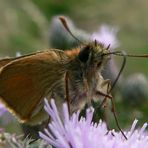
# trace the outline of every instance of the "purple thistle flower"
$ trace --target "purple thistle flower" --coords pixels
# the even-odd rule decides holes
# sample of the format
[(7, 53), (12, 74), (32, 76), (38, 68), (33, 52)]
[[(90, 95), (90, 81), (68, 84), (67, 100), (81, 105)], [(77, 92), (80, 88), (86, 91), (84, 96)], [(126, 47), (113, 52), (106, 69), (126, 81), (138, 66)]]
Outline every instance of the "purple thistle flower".
[(44, 129), (44, 132), (39, 132), (40, 137), (46, 141), (49, 144), (57, 148), (99, 148), (131, 148), (144, 148), (148, 147), (148, 137), (144, 132), (147, 126), (146, 122), (140, 130), (135, 130), (135, 127), (138, 121), (139, 120), (134, 121), (130, 130), (126, 132), (124, 132), (128, 139), (127, 141), (120, 132), (117, 132), (113, 130), (112, 131), (108, 131), (108, 130), (105, 123), (100, 120), (100, 121), (101, 122), (97, 123), (92, 122), (92, 121), (94, 110), (92, 107), (86, 110), (86, 118), (82, 117), (81, 117), (79, 121), (79, 116), (80, 112), (79, 111), (75, 113), (70, 117), (68, 111), (67, 104), (63, 104), (63, 113), (62, 111), (63, 118), (60, 116), (54, 101), (52, 98), (50, 105), (49, 105), (47, 100), (45, 100), (45, 109), (50, 116), (52, 120), (52, 122), (48, 124), (48, 129)]
[(4, 125), (6, 125), (13, 121), (15, 121), (15, 119), (12, 115), (12, 114), (8, 112), (8, 111), (4, 105), (0, 103), (0, 115), (1, 123)]
[(97, 40), (99, 42), (103, 43), (106, 47), (110, 44), (111, 49), (114, 49), (118, 47), (119, 45), (119, 41), (117, 39), (117, 35), (118, 29), (114, 27), (110, 27), (107, 25), (102, 25), (98, 30), (98, 31), (93, 33), (91, 37), (91, 40)]
[(4, 105), (0, 103), (0, 116), (2, 116), (6, 111), (7, 113), (7, 110), (4, 106)]

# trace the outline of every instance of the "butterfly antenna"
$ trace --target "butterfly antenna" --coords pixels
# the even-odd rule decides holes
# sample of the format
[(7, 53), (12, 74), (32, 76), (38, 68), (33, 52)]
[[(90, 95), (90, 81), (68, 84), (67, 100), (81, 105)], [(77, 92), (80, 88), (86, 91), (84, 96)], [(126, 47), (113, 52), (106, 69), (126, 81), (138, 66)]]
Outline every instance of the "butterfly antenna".
[(126, 62), (126, 57), (137, 57), (144, 58), (148, 58), (148, 54), (141, 55), (127, 54), (126, 55), (125, 51), (114, 51), (116, 52), (111, 52), (104, 55), (106, 55), (111, 54), (119, 56), (122, 56), (123, 58), (123, 60), (121, 68), (114, 82), (113, 83), (109, 93), (112, 91), (116, 84), (125, 66)]
[(79, 42), (79, 43), (83, 44), (85, 44), (81, 41), (72, 33), (67, 24), (65, 17), (61, 16), (59, 18), (61, 22), (65, 28), (73, 38)]
[(117, 55), (118, 56), (122, 56), (123, 58), (123, 60), (121, 68), (114, 82), (113, 83), (109, 93), (112, 91), (116, 84), (119, 79), (120, 76), (125, 66), (126, 62), (126, 57), (137, 57), (148, 58), (148, 54), (142, 55), (127, 54), (126, 55), (125, 51), (114, 51), (116, 52), (107, 53), (110, 54)]
[[(148, 58), (148, 54), (140, 55), (128, 54), (126, 54), (126, 57), (137, 57), (144, 58)], [(122, 52), (114, 52), (114, 55), (120, 56), (124, 56)]]
[[(112, 91), (116, 84), (119, 79), (120, 76), (125, 66), (126, 62), (126, 57), (127, 53), (126, 55), (125, 51), (121, 51), (123, 59), (122, 65), (116, 78), (113, 83), (109, 92), (110, 93)], [(117, 52), (116, 51), (116, 53), (117, 53)], [(118, 53), (119, 53), (119, 52), (118, 51)]]
[[(118, 74), (116, 78), (111, 87), (111, 88), (108, 93), (110, 93), (114, 88), (117, 82), (118, 81), (121, 74), (125, 66), (126, 62), (126, 53), (123, 51), (121, 51), (122, 57), (123, 55), (123, 60), (122, 65)], [(115, 103), (113, 98), (111, 98), (112, 110), (112, 112), (114, 116), (116, 124), (118, 128), (126, 140), (127, 140), (127, 137), (126, 136), (120, 127), (120, 126), (117, 116), (116, 112)], [(120, 52), (115, 52), (118, 53)]]
[[(120, 54), (118, 53), (122, 54), (123, 60), (122, 65), (118, 74), (115, 80), (111, 86), (111, 88), (107, 91), (107, 95), (108, 93), (109, 95), (115, 86), (117, 82), (118, 81), (121, 74), (125, 66), (126, 62), (126, 53), (122, 51), (114, 51), (116, 52), (112, 52), (105, 55), (111, 54), (115, 54), (113, 55), (118, 54)], [(115, 121), (117, 126), (119, 130), (127, 141), (127, 138), (123, 131), (122, 130), (119, 123), (116, 112), (115, 103), (113, 96), (112, 98), (109, 99), (111, 99), (112, 109), (111, 108)], [(101, 106), (105, 103), (106, 99), (106, 97), (105, 97), (101, 104)]]

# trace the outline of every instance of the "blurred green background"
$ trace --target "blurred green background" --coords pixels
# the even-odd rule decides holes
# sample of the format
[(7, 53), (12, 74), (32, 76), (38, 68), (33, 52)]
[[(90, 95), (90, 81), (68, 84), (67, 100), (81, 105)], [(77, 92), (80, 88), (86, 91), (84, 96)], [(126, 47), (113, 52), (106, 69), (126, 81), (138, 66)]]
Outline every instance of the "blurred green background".
[[(87, 31), (91, 33), (98, 29), (104, 23), (109, 25), (114, 26), (119, 28), (118, 37), (120, 44), (120, 49), (125, 50), (129, 53), (136, 54), (144, 54), (148, 53), (148, 1), (144, 0), (82, 0), (76, 1), (78, 0), (0, 0), (0, 57), (11, 56), (15, 56), (17, 51), (21, 53), (21, 54), (25, 54), (48, 48), (50, 47), (49, 42), (49, 34), (50, 30), (49, 26), (53, 16), (61, 14), (68, 16), (73, 20), (77, 27)], [(140, 72), (147, 76), (148, 74), (148, 60), (144, 59), (128, 58), (126, 66), (124, 73), (126, 76), (136, 72)], [(119, 103), (117, 106), (120, 115), (119, 117), (121, 121), (127, 121), (131, 123), (136, 116), (126, 117), (131, 113), (130, 106), (124, 105), (119, 101)], [(147, 120), (147, 103), (141, 108), (137, 109), (138, 114), (141, 110), (146, 113), (142, 116), (146, 117), (144, 119), (140, 116), (143, 122)], [(116, 60), (120, 62), (120, 57)], [(122, 122), (123, 125), (126, 122)]]
[[(83, 0), (79, 1), (73, 0), (20, 0), (0, 0), (0, 56), (14, 56), (17, 51), (20, 51), (22, 54), (47, 48), (50, 46), (48, 42), (49, 25), (52, 17), (59, 14), (64, 14), (70, 17), (75, 23), (78, 27), (90, 32), (97, 30), (100, 25), (104, 23), (109, 24), (107, 25), (115, 26), (119, 28), (118, 38), (121, 44), (120, 48), (124, 50), (128, 50), (132, 53), (148, 53), (148, 21), (147, 12), (148, 2), (144, 0), (106, 0)], [(143, 59), (136, 60), (130, 59), (127, 65), (126, 73), (141, 72), (145, 72), (146, 76), (148, 73), (147, 60)]]

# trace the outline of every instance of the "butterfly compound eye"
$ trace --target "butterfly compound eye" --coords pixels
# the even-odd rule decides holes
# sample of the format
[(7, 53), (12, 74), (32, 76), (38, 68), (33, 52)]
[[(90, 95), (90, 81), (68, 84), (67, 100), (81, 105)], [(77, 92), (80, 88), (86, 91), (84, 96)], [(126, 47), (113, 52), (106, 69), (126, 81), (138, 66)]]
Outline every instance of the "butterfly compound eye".
[(81, 50), (78, 56), (79, 60), (83, 63), (86, 63), (88, 61), (91, 49), (89, 47), (85, 47), (85, 48)]

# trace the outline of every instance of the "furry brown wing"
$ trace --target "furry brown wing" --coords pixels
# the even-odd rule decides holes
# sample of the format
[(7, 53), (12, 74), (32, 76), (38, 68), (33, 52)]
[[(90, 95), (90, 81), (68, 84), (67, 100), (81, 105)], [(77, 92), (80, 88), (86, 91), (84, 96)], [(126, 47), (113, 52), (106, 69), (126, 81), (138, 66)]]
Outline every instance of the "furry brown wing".
[(21, 120), (26, 121), (30, 119), (33, 113), (36, 109), (38, 105), (49, 93), (54, 85), (56, 85), (56, 81), (59, 81), (62, 77), (64, 73), (64, 63), (62, 62), (64, 58), (66, 58), (64, 53), (58, 50), (51, 50), (43, 52), (42, 52), (32, 55), (23, 57), (10, 62), (0, 70), (0, 101), (1, 101), (7, 106), (10, 111), (21, 119)]

